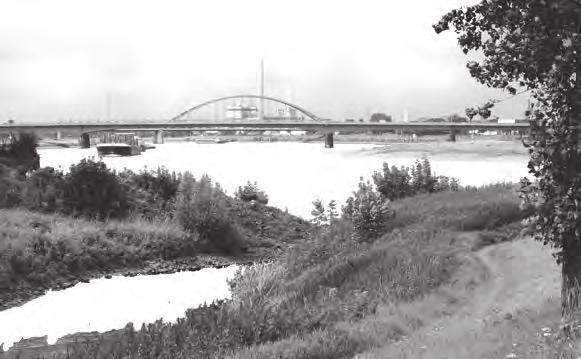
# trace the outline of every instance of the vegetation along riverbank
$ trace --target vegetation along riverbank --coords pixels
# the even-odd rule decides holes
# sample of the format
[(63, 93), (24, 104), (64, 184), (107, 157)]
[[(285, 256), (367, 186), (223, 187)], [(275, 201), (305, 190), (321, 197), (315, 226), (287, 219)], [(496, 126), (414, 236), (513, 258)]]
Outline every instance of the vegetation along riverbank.
[[(83, 227), (94, 245), (86, 250), (104, 253), (111, 267), (122, 268), (131, 262), (132, 254), (141, 251), (152, 258), (173, 258), (176, 247), (180, 253), (199, 250), (245, 253), (243, 247), (237, 247), (239, 237), (225, 224), (224, 213), (238, 215), (238, 232), (246, 233), (248, 253), (253, 247), (259, 259), (230, 282), (233, 298), (190, 310), (176, 323), (157, 322), (135, 329), (129, 322), (126, 328), (105, 333), (78, 334), (64, 338), (55, 345), (26, 350), (11, 350), (4, 354), (8, 358), (43, 354), (85, 358), (129, 355), (133, 357), (260, 358), (342, 358), (365, 352), (372, 356), (390, 348), (458, 312), (490, 277), (486, 246), (519, 238), (520, 222), (528, 213), (521, 209), (516, 187), (509, 183), (478, 188), (462, 187), (455, 179), (434, 175), (426, 159), (406, 168), (395, 168), (386, 164), (373, 175), (373, 182), (361, 183), (339, 211), (335, 203), (326, 204), (315, 202), (312, 225), (259, 204), (268, 198), (251, 184), (239, 190), (235, 199), (228, 198), (208, 179), (193, 180), (182, 174), (173, 206), (163, 221), (146, 211), (139, 216), (124, 214), (113, 221), (110, 213), (124, 213), (118, 205), (106, 215), (91, 219), (79, 207), (72, 211), (63, 203), (55, 204), (57, 214), (41, 214), (21, 209), (4, 210), (11, 216), (27, 219), (12, 224), (13, 232), (24, 227), (26, 232), (44, 233), (29, 224), (48, 220), (53, 229), (45, 234), (69, 233), (58, 246), (79, 242), (73, 228)], [(248, 218), (264, 220), (269, 210), (274, 221), (259, 226)], [(223, 201), (221, 205), (204, 206), (207, 198)], [(163, 225), (170, 221), (181, 224), (169, 230)], [(100, 167), (98, 163), (87, 162), (78, 166)], [(159, 237), (167, 238), (168, 248), (163, 247)], [(209, 238), (220, 239), (210, 246)], [(28, 238), (20, 233), (13, 238)], [(75, 166), (64, 178), (75, 172)]]
[(233, 263), (252, 263), (273, 258), (288, 244), (306, 236), (312, 227), (308, 222), (267, 205), (268, 199), (252, 182), (240, 187), (234, 197), (227, 196), (207, 175), (197, 180), (189, 173), (177, 174), (164, 170), (132, 172), (128, 170), (118, 173), (107, 168), (103, 163), (90, 160), (84, 160), (72, 166), (66, 174), (51, 168), (32, 169), (26, 161), (10, 166), (0, 164), (0, 255), (0, 309), (4, 309), (34, 298), (49, 289), (63, 288), (91, 278), (116, 274), (167, 273), (179, 270), (193, 270), (208, 266), (223, 266)]

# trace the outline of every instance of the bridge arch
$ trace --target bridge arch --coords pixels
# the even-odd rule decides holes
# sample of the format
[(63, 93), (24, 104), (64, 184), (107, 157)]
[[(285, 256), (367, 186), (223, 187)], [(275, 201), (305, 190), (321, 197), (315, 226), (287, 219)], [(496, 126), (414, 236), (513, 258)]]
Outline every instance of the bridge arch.
[(228, 96), (216, 98), (202, 103), (192, 107), (184, 111), (170, 119), (169, 122), (178, 122), (182, 120), (191, 114), (205, 107), (222, 102), (230, 100), (245, 99), (249, 99), (264, 100), (269, 101), (286, 106), (295, 110), (303, 114), (309, 118), (314, 121), (323, 121), (323, 119), (312, 112), (309, 111), (300, 106), (291, 103), (284, 100), (272, 97), (267, 96), (253, 95), (231, 95), (233, 96)]

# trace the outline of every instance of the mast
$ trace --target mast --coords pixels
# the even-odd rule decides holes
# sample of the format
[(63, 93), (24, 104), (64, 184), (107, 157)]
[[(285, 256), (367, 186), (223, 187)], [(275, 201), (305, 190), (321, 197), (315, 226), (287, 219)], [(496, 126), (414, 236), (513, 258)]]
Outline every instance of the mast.
[(264, 68), (264, 62), (262, 58), (261, 60), (260, 81), (260, 87), (261, 85), (260, 92), (260, 97), (261, 95), (260, 102), (260, 108), (259, 121), (263, 121), (264, 119)]

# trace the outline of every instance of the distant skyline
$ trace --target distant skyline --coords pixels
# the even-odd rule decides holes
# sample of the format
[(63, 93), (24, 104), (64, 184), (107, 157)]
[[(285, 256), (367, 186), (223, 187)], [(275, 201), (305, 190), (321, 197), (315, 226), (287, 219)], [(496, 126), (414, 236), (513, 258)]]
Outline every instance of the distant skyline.
[[(74, 119), (105, 118), (109, 112), (114, 119), (167, 119), (194, 105), (216, 97), (259, 92), (260, 60), (265, 59), (265, 94), (293, 102), (323, 117), (337, 119), (368, 117), (375, 112), (383, 112), (400, 121), (406, 109), (410, 118), (463, 114), (466, 107), (478, 105), (492, 98), (505, 98), (509, 95), (480, 85), (470, 77), (465, 65), (468, 60), (459, 49), (453, 32), (437, 35), (431, 28), (447, 11), (476, 1), (450, 0), (412, 0), (404, 2), (365, 0), (356, 1), (299, 0), (290, 2), (259, 0), (220, 0), (208, 2), (181, 0), (107, 0), (93, 1), (63, 0), (3, 0), (0, 4), (0, 121), (49, 121)], [(492, 114), (502, 117), (522, 117), (527, 101), (526, 95), (498, 104)]]

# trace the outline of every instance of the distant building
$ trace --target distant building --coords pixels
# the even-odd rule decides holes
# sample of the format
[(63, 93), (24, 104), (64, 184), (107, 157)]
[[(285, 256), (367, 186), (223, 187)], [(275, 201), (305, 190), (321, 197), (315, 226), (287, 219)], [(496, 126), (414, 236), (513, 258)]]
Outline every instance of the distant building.
[(258, 110), (256, 106), (229, 106), (226, 111), (226, 116), (228, 119), (237, 120), (258, 119)]
[(497, 122), (499, 124), (515, 124), (517, 120), (509, 118), (505, 118), (503, 119), (498, 119)]

